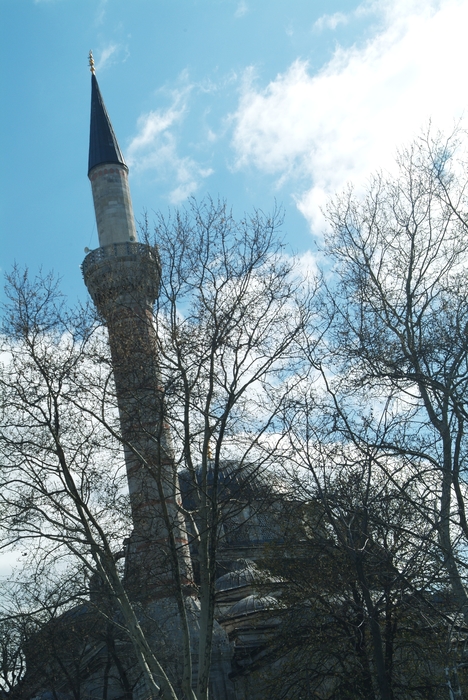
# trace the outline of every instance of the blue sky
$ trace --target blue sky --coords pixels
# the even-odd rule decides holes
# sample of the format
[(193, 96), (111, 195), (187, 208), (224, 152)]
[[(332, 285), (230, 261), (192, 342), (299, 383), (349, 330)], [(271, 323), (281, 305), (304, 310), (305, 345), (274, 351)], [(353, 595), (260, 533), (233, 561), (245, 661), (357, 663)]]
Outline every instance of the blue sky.
[(432, 119), (434, 126), (449, 130), (464, 113), (467, 102), (466, 88), (468, 0), (197, 0), (0, 0), (1, 92), (1, 151), (3, 158), (0, 188), (1, 269), (7, 272), (13, 264), (56, 271), (69, 298), (87, 298), (79, 268), (85, 249), (98, 246), (87, 167), (90, 85), (87, 53), (93, 48), (97, 77), (122, 150), (130, 167), (130, 181), (136, 218), (183, 205), (189, 195), (226, 198), (238, 216), (254, 207), (269, 211), (276, 200), (286, 209), (284, 232), (289, 245), (307, 260), (325, 226), (321, 210), (328, 197), (352, 181), (360, 192), (373, 169), (390, 168), (397, 147), (409, 142)]

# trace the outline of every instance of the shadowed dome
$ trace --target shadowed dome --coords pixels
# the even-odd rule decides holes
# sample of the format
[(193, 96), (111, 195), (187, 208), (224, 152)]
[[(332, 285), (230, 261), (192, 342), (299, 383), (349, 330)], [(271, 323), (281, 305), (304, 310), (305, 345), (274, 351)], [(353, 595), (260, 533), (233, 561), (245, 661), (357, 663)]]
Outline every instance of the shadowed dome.
[(217, 579), (215, 583), (215, 590), (218, 592), (231, 590), (251, 585), (263, 578), (260, 574), (257, 568), (253, 562), (249, 560), (241, 560), (245, 568), (238, 568), (225, 574)]
[(268, 595), (264, 596), (260, 596), (255, 593), (244, 598), (236, 603), (228, 610), (227, 615), (229, 617), (237, 617), (249, 615), (263, 611), (277, 609), (279, 604), (276, 598)]
[[(217, 477), (219, 485), (218, 499), (222, 502), (235, 498), (261, 500), (277, 495), (278, 484), (273, 472), (256, 463), (240, 463), (235, 460), (224, 460), (220, 462)], [(193, 484), (191, 474), (185, 469), (179, 472), (180, 487), (185, 507), (190, 510), (196, 508), (193, 499)], [(207, 478), (208, 489), (212, 488), (215, 477), (214, 465), (210, 465), (208, 469)], [(201, 467), (196, 472), (199, 486), (201, 482)]]

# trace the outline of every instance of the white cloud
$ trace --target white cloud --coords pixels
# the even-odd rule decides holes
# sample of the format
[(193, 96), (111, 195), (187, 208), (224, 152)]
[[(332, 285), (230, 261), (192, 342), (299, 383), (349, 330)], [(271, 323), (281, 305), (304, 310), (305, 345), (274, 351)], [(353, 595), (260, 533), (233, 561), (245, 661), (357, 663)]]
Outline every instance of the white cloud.
[(172, 104), (168, 109), (152, 111), (141, 116), (138, 121), (138, 131), (131, 141), (127, 150), (128, 162), (136, 171), (154, 170), (159, 178), (176, 184), (169, 194), (169, 201), (173, 204), (179, 204), (196, 191), (200, 184), (201, 180), (212, 174), (212, 169), (203, 168), (193, 159), (187, 156), (183, 157), (179, 156), (177, 150), (177, 139), (172, 130), (182, 121), (187, 109), (187, 100), (191, 88), (186, 88), (179, 91), (174, 91)]
[(244, 16), (248, 13), (248, 8), (247, 4), (245, 0), (241, 0), (238, 5), (234, 16), (237, 18), (241, 18)]
[(316, 280), (318, 273), (318, 255), (308, 250), (297, 257), (297, 267), (298, 271), (304, 279), (312, 283), (315, 278)]
[(264, 89), (255, 87), (251, 71), (247, 75), (237, 112), (233, 115), (235, 127), (233, 140), (237, 167), (255, 166), (262, 171), (276, 175), (281, 180), (296, 179), (297, 205), (314, 229), (324, 226), (320, 208), (330, 195), (352, 181), (360, 187), (373, 169), (391, 167), (397, 147), (409, 141), (431, 118), (434, 126), (449, 129), (465, 109), (466, 98), (464, 89), (468, 50), (465, 33), (468, 22), (468, 0), (380, 0), (372, 5), (362, 4), (355, 14), (375, 12), (380, 25), (365, 45), (337, 49), (331, 61), (316, 74), (312, 74), (307, 62), (297, 60)]
[(331, 15), (326, 14), (317, 19), (312, 28), (320, 32), (324, 29), (329, 29), (333, 30), (341, 24), (347, 24), (349, 20), (349, 16), (341, 12), (338, 12)]
[(16, 550), (12, 551), (4, 551), (0, 552), (0, 581), (7, 579), (11, 574), (15, 566), (21, 562), (21, 554)]
[(105, 19), (106, 11), (106, 7), (108, 0), (100, 0), (100, 1), (97, 6), (95, 19), (94, 22), (95, 25), (99, 25), (103, 23)]
[(113, 64), (119, 60), (124, 61), (128, 58), (129, 52), (127, 48), (124, 45), (115, 43), (110, 43), (98, 52), (98, 57), (96, 60), (96, 71), (101, 71), (106, 67)]

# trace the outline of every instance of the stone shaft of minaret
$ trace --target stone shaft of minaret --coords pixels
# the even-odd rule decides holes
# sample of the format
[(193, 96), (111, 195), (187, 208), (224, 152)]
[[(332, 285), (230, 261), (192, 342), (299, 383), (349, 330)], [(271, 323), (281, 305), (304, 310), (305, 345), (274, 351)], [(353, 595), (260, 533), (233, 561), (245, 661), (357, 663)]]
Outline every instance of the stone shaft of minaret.
[(92, 80), (90, 146), (88, 175), (92, 185), (100, 247), (87, 255), (82, 266), (84, 278), (89, 292), (108, 329), (117, 402), (123, 439), (134, 530), (127, 543), (125, 580), (134, 598), (147, 599), (171, 595), (174, 584), (174, 543), (182, 583), (190, 589), (193, 580), (185, 525), (179, 509), (180, 497), (169, 430), (164, 417), (164, 401), (157, 356), (157, 339), (153, 319), (153, 306), (159, 291), (160, 269), (159, 257), (156, 248), (137, 242), (127, 174), (128, 170), (118, 144), (93, 72)]

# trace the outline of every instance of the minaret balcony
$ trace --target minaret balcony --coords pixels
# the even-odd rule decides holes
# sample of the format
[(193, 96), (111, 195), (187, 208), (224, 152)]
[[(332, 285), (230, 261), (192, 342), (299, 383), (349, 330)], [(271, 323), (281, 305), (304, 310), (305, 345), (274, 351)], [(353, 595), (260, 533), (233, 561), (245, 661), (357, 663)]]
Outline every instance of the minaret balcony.
[[(117, 303), (119, 296), (121, 303), (128, 303), (128, 294), (133, 299), (152, 303), (158, 296), (161, 266), (157, 249), (147, 244), (136, 242), (120, 242), (97, 248), (88, 253), (81, 266), (84, 279), (92, 298), (99, 306), (111, 300)], [(100, 311), (106, 313), (101, 307)]]
[(159, 265), (159, 256), (155, 248), (146, 244), (126, 241), (112, 244), (92, 250), (86, 256), (81, 266), (82, 272), (85, 277), (89, 269), (95, 265), (112, 258), (134, 258), (144, 256), (151, 258)]

